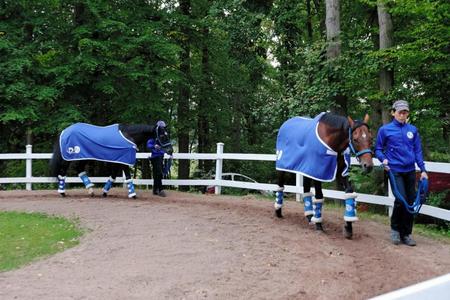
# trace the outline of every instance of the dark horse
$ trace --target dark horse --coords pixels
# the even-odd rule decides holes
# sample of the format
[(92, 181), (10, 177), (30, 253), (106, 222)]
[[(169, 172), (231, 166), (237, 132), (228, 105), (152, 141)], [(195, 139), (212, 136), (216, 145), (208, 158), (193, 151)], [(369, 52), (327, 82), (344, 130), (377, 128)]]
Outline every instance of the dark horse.
[(129, 198), (136, 198), (136, 194), (130, 172), (130, 166), (134, 165), (136, 159), (137, 145), (141, 145), (151, 138), (156, 139), (157, 143), (170, 155), (173, 151), (168, 132), (164, 122), (160, 121), (153, 125), (131, 125), (117, 124), (101, 127), (83, 123), (78, 123), (70, 126), (62, 131), (57, 142), (55, 144), (53, 154), (51, 161), (51, 169), (53, 174), (58, 180), (58, 191), (61, 196), (65, 197), (65, 181), (68, 168), (71, 161), (78, 161), (76, 169), (80, 178), (91, 196), (93, 195), (93, 185), (89, 179), (85, 170), (85, 167), (89, 160), (93, 160), (109, 162), (110, 170), (110, 176), (103, 188), (103, 196), (106, 197), (114, 182), (118, 174), (125, 174)]
[[(350, 167), (350, 154), (354, 153), (364, 172), (369, 173), (373, 167), (371, 146), (372, 138), (368, 124), (369, 117), (367, 114), (363, 121), (354, 121), (351, 117), (347, 118), (329, 113), (322, 113), (313, 119), (297, 117), (288, 120), (281, 126), (277, 139), (277, 159), (276, 166), (277, 170), (278, 188), (276, 195), (275, 210), (277, 217), (282, 218), (283, 192), (287, 172), (304, 175), (303, 187), (304, 191), (302, 196), (304, 204), (305, 214), (309, 222), (315, 223), (318, 230), (323, 230), (322, 223), (322, 207), (323, 201), (322, 182), (332, 182), (337, 176), (345, 191), (345, 200), (346, 204), (344, 234), (346, 238), (352, 239), (352, 222), (358, 220), (356, 215), (355, 202), (356, 195), (348, 178), (348, 171)], [(311, 192), (312, 183), (314, 183), (315, 191), (315, 198)]]

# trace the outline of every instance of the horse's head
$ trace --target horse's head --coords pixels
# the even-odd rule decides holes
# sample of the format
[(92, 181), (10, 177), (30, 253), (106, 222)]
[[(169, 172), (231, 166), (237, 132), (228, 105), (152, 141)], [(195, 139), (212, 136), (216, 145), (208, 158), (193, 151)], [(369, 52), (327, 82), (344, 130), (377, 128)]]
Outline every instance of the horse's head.
[(350, 116), (348, 119), (350, 125), (349, 134), (349, 146), (351, 150), (355, 155), (361, 166), (364, 172), (367, 173), (371, 171), (373, 167), (372, 154), (372, 136), (368, 124), (369, 119), (369, 115), (366, 114), (363, 121), (354, 121)]
[(170, 135), (165, 122), (163, 121), (158, 121), (156, 124), (155, 128), (155, 132), (156, 140), (161, 147), (170, 155), (173, 153), (173, 149), (171, 140), (170, 139)]

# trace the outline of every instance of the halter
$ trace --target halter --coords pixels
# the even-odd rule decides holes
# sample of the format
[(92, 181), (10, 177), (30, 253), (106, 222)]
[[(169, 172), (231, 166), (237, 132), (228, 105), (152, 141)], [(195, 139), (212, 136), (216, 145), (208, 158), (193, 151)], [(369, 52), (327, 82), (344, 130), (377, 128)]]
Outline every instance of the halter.
[(353, 141), (352, 134), (354, 130), (362, 126), (366, 126), (368, 128), (370, 127), (365, 123), (362, 122), (358, 124), (353, 128), (349, 127), (349, 146), (351, 151), (356, 157), (359, 162), (360, 158), (360, 156), (366, 153), (372, 153), (371, 149), (367, 148), (357, 152), (353, 144)]
[(159, 133), (159, 128), (166, 128), (166, 124), (162, 121), (158, 121), (157, 123), (156, 130), (156, 140), (160, 145), (163, 148), (167, 148), (165, 147), (173, 146), (169, 138), (168, 142), (164, 143), (161, 141)]

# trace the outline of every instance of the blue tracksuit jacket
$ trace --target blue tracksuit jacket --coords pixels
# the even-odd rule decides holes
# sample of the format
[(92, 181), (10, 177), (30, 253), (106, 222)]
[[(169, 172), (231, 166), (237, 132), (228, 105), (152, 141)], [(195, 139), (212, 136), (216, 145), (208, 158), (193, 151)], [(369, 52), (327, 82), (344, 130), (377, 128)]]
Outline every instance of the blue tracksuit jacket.
[(393, 121), (381, 127), (378, 132), (375, 150), (375, 154), (381, 163), (384, 159), (388, 159), (388, 165), (393, 172), (407, 172), (415, 170), (415, 162), (422, 172), (426, 171), (422, 153), (421, 140), (417, 128), (410, 124), (403, 124), (394, 119)]

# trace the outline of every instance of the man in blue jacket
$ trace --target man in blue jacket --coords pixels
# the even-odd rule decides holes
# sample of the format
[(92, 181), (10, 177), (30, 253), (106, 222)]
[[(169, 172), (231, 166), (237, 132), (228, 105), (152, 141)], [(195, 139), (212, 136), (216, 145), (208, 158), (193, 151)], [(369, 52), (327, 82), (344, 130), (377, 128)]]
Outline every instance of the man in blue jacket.
[[(413, 203), (415, 196), (415, 182), (416, 180), (415, 167), (416, 162), (421, 172), (421, 178), (428, 178), (424, 164), (420, 137), (416, 127), (406, 122), (409, 115), (409, 105), (407, 101), (403, 100), (398, 100), (393, 105), (393, 121), (379, 128), (375, 149), (375, 155), (382, 163), (387, 171), (389, 170), (393, 173), (398, 189), (401, 194), (410, 204)], [(400, 200), (396, 198), (394, 204), (393, 212), (391, 218), (391, 240), (396, 246), (401, 242), (410, 246), (415, 246), (416, 242), (412, 239), (411, 235), (413, 226), (414, 215), (408, 212)]]

